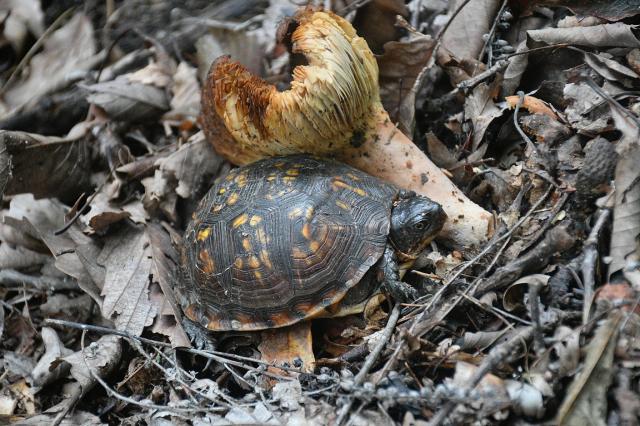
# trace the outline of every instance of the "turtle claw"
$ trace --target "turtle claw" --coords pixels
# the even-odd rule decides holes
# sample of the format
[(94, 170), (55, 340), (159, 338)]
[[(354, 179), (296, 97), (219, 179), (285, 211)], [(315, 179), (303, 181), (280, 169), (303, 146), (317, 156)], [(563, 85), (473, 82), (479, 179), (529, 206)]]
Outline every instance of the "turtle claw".
[(196, 348), (211, 351), (216, 350), (217, 344), (216, 340), (209, 331), (198, 324), (184, 317), (182, 321), (183, 327), (189, 338), (193, 343)]

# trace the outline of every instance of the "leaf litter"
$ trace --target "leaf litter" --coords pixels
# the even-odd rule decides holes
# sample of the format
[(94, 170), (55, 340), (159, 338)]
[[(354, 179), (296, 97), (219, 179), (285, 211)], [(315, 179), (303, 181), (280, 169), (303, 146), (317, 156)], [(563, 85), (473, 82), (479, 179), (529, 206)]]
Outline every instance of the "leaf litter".
[[(66, 11), (54, 3), (31, 0), (0, 5), (0, 64), (0, 177), (1, 213), (0, 234), (0, 419), (20, 424), (101, 424), (179, 422), (198, 424), (601, 424), (636, 423), (640, 412), (639, 356), (640, 242), (640, 98), (639, 10), (629, 2), (513, 1), (404, 2), (339, 0), (321, 3), (350, 20), (377, 55), (382, 102), (401, 131), (411, 136), (471, 199), (495, 215), (494, 235), (480, 247), (460, 247), (436, 240), (403, 278), (418, 290), (421, 298), (402, 306), (397, 317), (389, 300), (379, 293), (359, 315), (313, 320), (313, 341), (283, 342), (268, 333), (197, 333), (198, 325), (185, 321), (173, 286), (180, 276), (181, 234), (206, 190), (233, 167), (213, 150), (201, 131), (201, 87), (212, 59), (228, 53), (269, 82), (284, 89), (298, 60), (276, 36), (278, 23), (299, 6), (284, 0), (236, 2), (228, 0), (183, 2), (131, 0)], [(316, 364), (302, 373), (299, 367), (314, 361), (294, 358), (300, 345), (311, 348)], [(283, 348), (295, 362), (278, 363)]]

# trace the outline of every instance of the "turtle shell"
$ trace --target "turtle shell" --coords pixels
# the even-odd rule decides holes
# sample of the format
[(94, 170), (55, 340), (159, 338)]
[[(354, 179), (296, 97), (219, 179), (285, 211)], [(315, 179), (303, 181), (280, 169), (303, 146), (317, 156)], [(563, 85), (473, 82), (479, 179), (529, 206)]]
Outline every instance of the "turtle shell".
[(308, 156), (299, 155), (266, 159), (233, 170), (213, 187), (203, 199), (186, 230), (181, 262), (184, 277), (178, 288), (180, 297), (186, 316), (211, 330), (256, 330), (286, 326), (318, 314), (342, 299), (350, 288), (356, 285), (383, 254), (389, 231), (392, 205), (398, 191), (396, 187), (344, 164)]

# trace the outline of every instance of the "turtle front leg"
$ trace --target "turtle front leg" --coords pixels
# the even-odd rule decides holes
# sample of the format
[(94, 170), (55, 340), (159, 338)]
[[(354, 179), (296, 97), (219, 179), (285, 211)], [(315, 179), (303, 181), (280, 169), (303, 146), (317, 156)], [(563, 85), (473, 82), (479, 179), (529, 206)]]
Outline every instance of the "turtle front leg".
[(397, 257), (395, 251), (391, 245), (387, 244), (383, 255), (378, 266), (380, 275), (382, 275), (381, 280), (384, 291), (392, 296), (396, 300), (400, 302), (405, 302), (415, 300), (418, 296), (417, 290), (408, 284), (403, 282), (399, 278), (399, 269)]

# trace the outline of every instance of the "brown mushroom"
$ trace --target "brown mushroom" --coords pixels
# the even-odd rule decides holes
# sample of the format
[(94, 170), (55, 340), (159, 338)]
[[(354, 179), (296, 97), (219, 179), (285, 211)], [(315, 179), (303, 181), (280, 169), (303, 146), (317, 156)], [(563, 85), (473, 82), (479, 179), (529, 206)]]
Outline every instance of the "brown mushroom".
[(220, 57), (212, 64), (202, 96), (203, 126), (206, 136), (220, 154), (235, 164), (245, 164), (264, 157), (304, 152), (334, 157), (373, 175), (432, 198), (443, 206), (450, 219), (441, 235), (459, 248), (477, 245), (491, 235), (493, 219), (491, 214), (468, 199), (428, 157), (407, 137), (394, 126), (380, 101), (377, 63), (365, 40), (358, 36), (349, 22), (330, 12), (307, 9), (299, 11), (280, 33), (286, 33), (293, 52), (305, 55), (308, 64), (295, 67), (290, 89), (283, 91), (253, 75), (243, 66), (227, 57)]

